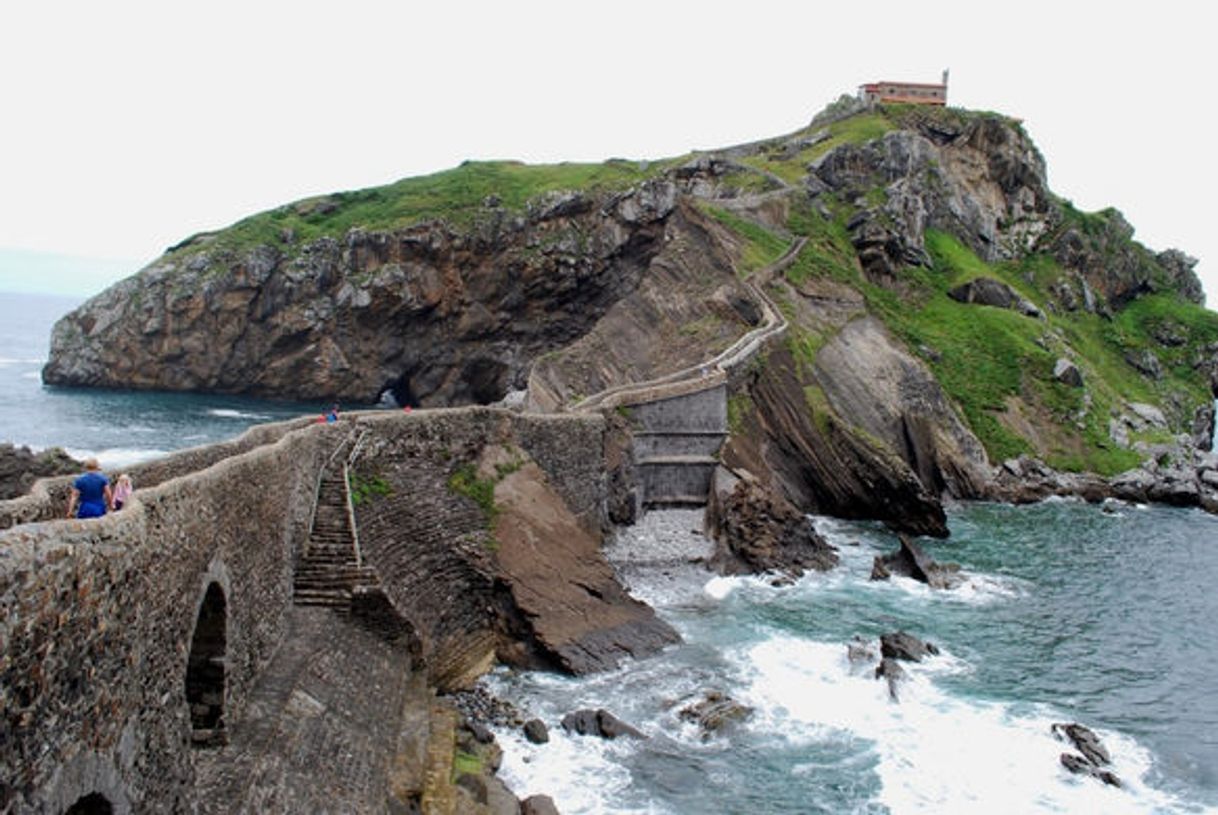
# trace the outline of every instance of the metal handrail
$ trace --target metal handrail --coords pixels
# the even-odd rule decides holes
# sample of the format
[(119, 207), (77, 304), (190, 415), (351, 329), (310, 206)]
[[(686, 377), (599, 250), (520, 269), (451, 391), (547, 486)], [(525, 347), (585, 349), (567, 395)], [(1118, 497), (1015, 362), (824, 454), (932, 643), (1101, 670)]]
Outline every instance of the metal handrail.
[(342, 470), (344, 489), (349, 526), (355, 558), (357, 568), (362, 568), (362, 552), (359, 539), (350, 485), (350, 466), (344, 462)]

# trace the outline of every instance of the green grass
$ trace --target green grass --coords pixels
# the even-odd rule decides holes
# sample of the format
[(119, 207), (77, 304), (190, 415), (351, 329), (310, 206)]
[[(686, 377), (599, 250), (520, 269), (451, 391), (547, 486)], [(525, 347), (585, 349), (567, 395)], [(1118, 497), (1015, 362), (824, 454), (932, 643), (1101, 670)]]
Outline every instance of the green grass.
[(856, 255), (844, 224), (844, 218), (826, 218), (807, 205), (792, 207), (788, 217), (787, 227), (795, 234), (808, 237), (808, 242), (795, 260), (785, 271), (786, 278), (797, 287), (811, 277), (825, 277), (849, 284), (857, 284), (862, 280)]
[(527, 202), (549, 191), (578, 190), (588, 193), (619, 191), (657, 175), (680, 159), (649, 163), (615, 160), (599, 164), (567, 163), (548, 165), (530, 165), (509, 161), (468, 161), (455, 168), (429, 175), (404, 179), (388, 185), (306, 199), (246, 218), (206, 239), (182, 247), (176, 251), (189, 254), (199, 250), (240, 252), (261, 244), (292, 252), (282, 238), (287, 230), (294, 234), (292, 246), (297, 247), (323, 237), (340, 238), (350, 229), (385, 230), (406, 227), (430, 220), (442, 220), (456, 227), (469, 227), (487, 211), (483, 202), (492, 195), (499, 199), (501, 208), (513, 213), (523, 211)]
[[(471, 462), (462, 463), (450, 475), (447, 482), (448, 489), (455, 494), (463, 496), (471, 500), (479, 507), (485, 519), (488, 531), (493, 534), (500, 511), (494, 496), (495, 488), (499, 481), (522, 468), (526, 462), (525, 457), (515, 448), (508, 446), (507, 451), (511, 456), (510, 460), (494, 464), (494, 476), (479, 478), (475, 465)], [(493, 549), (498, 545), (493, 540), (488, 543)]]
[(387, 496), (393, 493), (393, 487), (379, 475), (375, 474), (367, 475), (349, 471), (348, 480), (352, 503), (356, 506), (379, 497)]
[(459, 466), (450, 476), (447, 483), (450, 491), (473, 501), (483, 513), (488, 528), (493, 530), (499, 511), (494, 499), (494, 491), (497, 478), (479, 478), (473, 463), (466, 463)]
[[(894, 123), (882, 108), (876, 111), (860, 114), (836, 121), (827, 126), (828, 138), (789, 157), (782, 157), (781, 147), (742, 159), (743, 164), (771, 172), (789, 183), (798, 184), (807, 174), (807, 165), (836, 147), (846, 143), (861, 144), (879, 138), (894, 128)], [(792, 135), (791, 139), (810, 135), (824, 128), (813, 127)]]
[[(859, 284), (870, 306), (914, 351), (926, 347), (934, 350), (928, 363), (994, 461), (1034, 450), (1030, 439), (1025, 439), (998, 418), (1015, 402), (1031, 411), (1030, 422), (1044, 431), (1048, 464), (1063, 470), (1087, 470), (1110, 475), (1136, 465), (1139, 455), (1117, 447), (1108, 437), (1108, 416), (1126, 400), (1165, 404), (1176, 394), (1195, 404), (1208, 398), (1208, 381), (1190, 366), (1200, 348), (1218, 339), (1218, 317), (1172, 294), (1151, 295), (1134, 301), (1110, 322), (1088, 312), (1054, 315), (1047, 311), (1044, 287), (1065, 274), (1050, 258), (1035, 255), (1017, 263), (986, 264), (950, 234), (928, 230), (925, 243), (935, 265), (932, 270), (910, 269), (904, 278), (912, 290), (900, 298), (890, 290), (866, 283)], [(946, 296), (947, 289), (982, 275), (1001, 280), (1046, 311), (1046, 320), (1030, 319), (1010, 310), (957, 303)], [(1166, 376), (1153, 384), (1124, 362), (1125, 350), (1153, 348), (1163, 361)], [(1061, 384), (1052, 377), (1053, 365), (1060, 356), (1076, 356), (1084, 370), (1085, 391)], [(1154, 342), (1153, 333), (1166, 330), (1186, 339), (1177, 349), (1165, 349)]]
[(741, 277), (746, 277), (778, 259), (788, 247), (788, 242), (769, 230), (751, 221), (746, 220), (726, 210), (700, 202), (699, 208), (741, 239), (743, 243), (741, 255), (737, 265), (737, 270)]
[(755, 411), (755, 406), (750, 396), (746, 393), (740, 392), (729, 397), (727, 403), (727, 420), (730, 433), (737, 435), (743, 432), (746, 419)]
[(482, 773), (484, 768), (484, 762), (479, 756), (460, 750), (455, 750), (453, 758), (453, 764), (452, 779), (454, 783), (461, 776), (467, 774), (474, 775), (478, 775)]

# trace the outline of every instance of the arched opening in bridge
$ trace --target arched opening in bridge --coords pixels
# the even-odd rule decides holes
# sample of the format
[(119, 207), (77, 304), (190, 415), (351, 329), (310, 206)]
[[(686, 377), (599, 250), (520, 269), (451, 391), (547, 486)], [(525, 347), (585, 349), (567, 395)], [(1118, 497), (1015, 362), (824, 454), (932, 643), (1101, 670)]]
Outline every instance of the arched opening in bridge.
[(113, 808), (109, 800), (99, 793), (91, 793), (80, 798), (67, 809), (65, 810), (64, 815), (112, 815)]
[(226, 600), (219, 583), (213, 582), (208, 585), (199, 613), (191, 644), (185, 683), (186, 697), (190, 712), (192, 731), (192, 743), (196, 746), (210, 746), (224, 743), (224, 722), (226, 631)]

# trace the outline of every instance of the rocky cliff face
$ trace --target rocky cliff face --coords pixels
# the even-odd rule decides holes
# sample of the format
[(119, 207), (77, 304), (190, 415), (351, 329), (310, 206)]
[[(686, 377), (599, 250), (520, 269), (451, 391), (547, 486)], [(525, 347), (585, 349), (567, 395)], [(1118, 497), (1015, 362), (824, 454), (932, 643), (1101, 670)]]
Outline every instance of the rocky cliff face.
[(195, 254), (172, 253), (88, 302), (56, 325), (44, 381), (54, 384), (231, 392), (270, 396), (374, 401), (387, 390), (402, 404), (490, 403), (525, 385), (533, 358), (583, 336), (613, 303), (635, 289), (650, 260), (662, 249), (665, 222), (677, 203), (674, 185), (661, 181), (641, 185), (625, 195), (594, 197), (575, 192), (539, 200), (526, 214), (514, 216), (489, 203), (477, 230), (461, 233), (437, 221), (394, 232), (348, 231), (342, 239), (322, 238), (292, 253), (263, 244), (240, 253), (203, 249)]

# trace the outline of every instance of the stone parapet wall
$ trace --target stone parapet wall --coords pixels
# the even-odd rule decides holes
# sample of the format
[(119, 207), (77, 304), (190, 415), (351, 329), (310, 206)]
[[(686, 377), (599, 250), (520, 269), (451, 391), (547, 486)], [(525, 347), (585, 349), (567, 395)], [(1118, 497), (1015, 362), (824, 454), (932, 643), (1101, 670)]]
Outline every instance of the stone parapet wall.
[[(205, 469), (218, 462), (276, 441), (288, 433), (308, 426), (315, 421), (312, 417), (254, 426), (235, 439), (174, 452), (154, 460), (130, 466), (124, 470), (132, 477), (137, 490), (144, 490), (178, 477)], [(61, 519), (65, 514), (71, 484), (76, 475), (40, 479), (27, 495), (0, 502), (0, 529), (7, 529), (20, 524)]]
[[(192, 636), (205, 590), (215, 581), (226, 599), (225, 716), (242, 705), (253, 682), (281, 639), (283, 617), (291, 602), (293, 552), (306, 535), (320, 462), (347, 429), (320, 427), (261, 430), (244, 441), (279, 436), (278, 442), (224, 458), (221, 450), (190, 451), (173, 458), (187, 475), (138, 491), (128, 508), (100, 519), (33, 523), (0, 532), (0, 728), (6, 734), (0, 756), (0, 812), (62, 812), (83, 795), (100, 792), (118, 812), (191, 811), (193, 775), (190, 713), (183, 690)], [(191, 471), (218, 456), (222, 460), (202, 470)]]
[(636, 426), (653, 434), (673, 433), (680, 434), (695, 431), (712, 433), (727, 431), (726, 394), (725, 385), (721, 380), (716, 386), (697, 390), (686, 394), (670, 396), (653, 401), (633, 404), (627, 410), (632, 421)]
[[(486, 669), (496, 649), (520, 633), (503, 611), (508, 593), (494, 567), (494, 546), (485, 512), (446, 484), (453, 469), (488, 448), (517, 449), (540, 467), (547, 482), (572, 510), (578, 525), (598, 535), (605, 522), (604, 418), (598, 415), (534, 416), (487, 408), (352, 414), (335, 425), (297, 421), (255, 429), (232, 443), (186, 451), (132, 471), (142, 482), (128, 508), (96, 520), (29, 521), (0, 533), (0, 813), (61, 813), (86, 794), (99, 793), (116, 813), (195, 811), (196, 757), (186, 679), (195, 629), (209, 585), (217, 584), (224, 597), (224, 719), (234, 720), (282, 639), (292, 600), (294, 563), (308, 537), (320, 471), (341, 443), (364, 433), (352, 470), (358, 476), (383, 477), (394, 487), (391, 495), (364, 499), (357, 509), (366, 562), (377, 570), (387, 597), (417, 636), (421, 655), (439, 685), (458, 685)], [(60, 497), (45, 489), (18, 502), (57, 516)]]
[(488, 407), (399, 414), (364, 414), (358, 420), (368, 432), (352, 468), (357, 478), (383, 480), (392, 492), (359, 502), (356, 514), (365, 561), (377, 571), (387, 598), (414, 630), (430, 677), (442, 688), (461, 686), (487, 668), (501, 642), (502, 587), (498, 584), (493, 556), (495, 545), (487, 515), (473, 501), (450, 490), (447, 479), (461, 465), (474, 461), (488, 445), (519, 449), (543, 469), (548, 479), (583, 525), (598, 534), (604, 519), (603, 419), (594, 415), (552, 416), (524, 415)]

